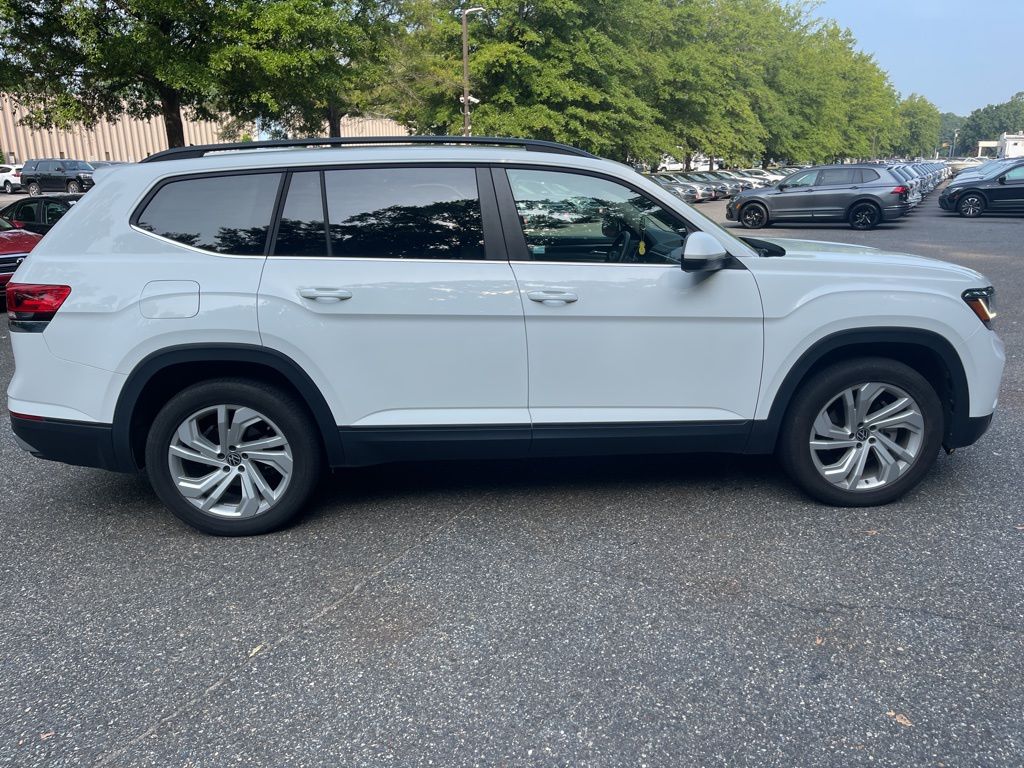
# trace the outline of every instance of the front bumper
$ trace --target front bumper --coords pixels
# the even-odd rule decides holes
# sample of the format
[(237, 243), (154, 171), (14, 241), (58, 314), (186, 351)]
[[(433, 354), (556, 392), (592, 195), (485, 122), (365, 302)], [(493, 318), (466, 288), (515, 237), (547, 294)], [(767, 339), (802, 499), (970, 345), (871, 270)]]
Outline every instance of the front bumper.
[(951, 450), (972, 445), (980, 439), (988, 430), (994, 414), (989, 414), (985, 416), (970, 417), (957, 429), (953, 429), (947, 436), (944, 442), (944, 448)]

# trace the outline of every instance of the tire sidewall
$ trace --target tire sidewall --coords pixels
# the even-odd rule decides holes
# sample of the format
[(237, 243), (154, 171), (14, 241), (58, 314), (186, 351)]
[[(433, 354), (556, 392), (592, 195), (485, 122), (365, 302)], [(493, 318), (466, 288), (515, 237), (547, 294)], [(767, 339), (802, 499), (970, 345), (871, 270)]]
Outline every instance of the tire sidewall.
[[(146, 443), (146, 471), (155, 492), (180, 520), (205, 533), (230, 536), (256, 535), (273, 531), (287, 524), (300, 513), (319, 478), (322, 461), (317, 429), (304, 405), (282, 390), (256, 382), (223, 379), (197, 384), (174, 396), (161, 410), (152, 423)], [(172, 436), (190, 414), (219, 403), (251, 407), (267, 417), (281, 430), (292, 450), (293, 470), (284, 497), (270, 510), (253, 518), (242, 520), (215, 517), (198, 510), (179, 493), (170, 472), (167, 452)]]
[[(768, 224), (768, 215), (766, 207), (762, 203), (756, 202), (751, 202), (744, 205), (738, 212), (738, 219), (743, 227), (749, 229), (757, 229), (762, 228)], [(748, 224), (744, 216), (745, 211), (755, 209), (760, 210), (762, 218), (759, 224)]]
[[(962, 217), (969, 218), (979, 217), (984, 212), (985, 206), (985, 201), (981, 196), (975, 193), (970, 193), (961, 200), (957, 208), (958, 212)], [(965, 212), (964, 205), (969, 199), (975, 199), (978, 203), (978, 213), (973, 214)]]
[(81, 191), (80, 186), (77, 182), (73, 181), (68, 182), (66, 191), (70, 194), (76, 194)]
[(39, 196), (41, 193), (41, 189), (38, 183), (33, 182), (28, 185), (27, 190), (30, 196), (35, 197)]
[[(881, 213), (877, 206), (872, 203), (862, 202), (855, 205), (851, 210), (848, 219), (851, 228), (858, 230), (865, 231), (873, 229), (878, 226), (881, 220)], [(857, 212), (866, 207), (869, 208), (874, 212), (876, 218), (874, 222), (867, 226), (860, 226), (855, 223)]]
[(13, 190), (13, 186), (9, 180), (4, 183), (4, 192), (7, 194), (12, 194)]
[[(945, 432), (943, 408), (940, 399), (926, 379), (913, 369), (900, 362), (884, 358), (867, 358), (835, 364), (819, 372), (795, 393), (785, 419), (778, 446), (779, 459), (792, 478), (809, 494), (820, 501), (836, 506), (871, 506), (885, 504), (898, 499), (917, 485), (927, 473), (936, 459)], [(870, 491), (849, 491), (836, 487), (820, 475), (813, 462), (809, 447), (810, 432), (819, 411), (843, 389), (869, 381), (893, 385), (907, 392), (917, 402), (925, 421), (925, 435), (915, 463), (896, 481), (879, 489)]]

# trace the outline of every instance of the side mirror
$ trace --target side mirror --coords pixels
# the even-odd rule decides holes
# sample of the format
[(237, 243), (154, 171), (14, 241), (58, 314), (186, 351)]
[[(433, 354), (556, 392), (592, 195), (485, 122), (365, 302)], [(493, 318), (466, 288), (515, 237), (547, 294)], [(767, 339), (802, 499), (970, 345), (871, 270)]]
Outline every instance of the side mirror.
[(722, 269), (728, 261), (729, 257), (728, 253), (718, 240), (705, 232), (698, 231), (687, 235), (680, 260), (682, 271), (689, 272), (716, 271)]
[(1007, 179), (1006, 175), (1002, 175), (998, 177), (997, 182), (1000, 184), (1005, 184)]
[(781, 191), (785, 190), (789, 185), (785, 183), (778, 183), (777, 188)]

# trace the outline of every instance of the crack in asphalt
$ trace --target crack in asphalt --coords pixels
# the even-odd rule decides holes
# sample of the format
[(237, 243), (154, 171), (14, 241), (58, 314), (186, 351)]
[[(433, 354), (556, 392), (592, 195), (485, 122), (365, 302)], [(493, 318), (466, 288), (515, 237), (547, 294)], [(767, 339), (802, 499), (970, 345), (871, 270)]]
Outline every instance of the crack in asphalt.
[(370, 571), (368, 575), (339, 597), (297, 624), (289, 631), (257, 647), (261, 652), (252, 653), (239, 663), (231, 667), (200, 693), (189, 698), (168, 714), (158, 719), (154, 724), (113, 751), (99, 755), (94, 765), (98, 767), (110, 765), (135, 745), (157, 733), (161, 727), (168, 724), (187, 711), (193, 709), (234, 676), (252, 665), (255, 659), (263, 656), (269, 651), (284, 644), (309, 628), (318, 621), (339, 608), (355, 596), (368, 585), (416, 550), (428, 544), (446, 531), (451, 530), (457, 521), (481, 503), (483, 499), (475, 499), (422, 537), (413, 542), (394, 557)]

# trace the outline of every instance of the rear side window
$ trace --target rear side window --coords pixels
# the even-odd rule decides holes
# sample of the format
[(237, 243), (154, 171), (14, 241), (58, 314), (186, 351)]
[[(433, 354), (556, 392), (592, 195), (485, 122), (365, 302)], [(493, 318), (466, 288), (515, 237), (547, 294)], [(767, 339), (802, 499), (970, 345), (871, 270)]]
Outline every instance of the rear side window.
[(860, 169), (862, 183), (868, 183), (876, 181), (880, 179), (880, 176), (874, 169)]
[(283, 208), (274, 249), (274, 255), (303, 256), (327, 256), (327, 241), (320, 171), (293, 173), (289, 183), (285, 204)]
[(335, 257), (409, 259), (480, 260), (485, 258), (482, 219), (475, 170), (471, 168), (376, 168), (331, 170), (324, 173), (329, 229), (330, 254)]
[(260, 255), (264, 254), (281, 176), (280, 172), (191, 178), (168, 182), (159, 188), (138, 216), (137, 227), (180, 243), (216, 253), (232, 255)]

